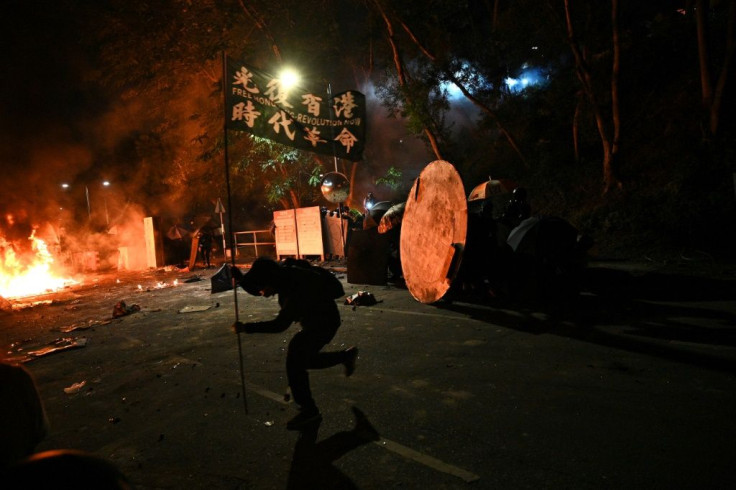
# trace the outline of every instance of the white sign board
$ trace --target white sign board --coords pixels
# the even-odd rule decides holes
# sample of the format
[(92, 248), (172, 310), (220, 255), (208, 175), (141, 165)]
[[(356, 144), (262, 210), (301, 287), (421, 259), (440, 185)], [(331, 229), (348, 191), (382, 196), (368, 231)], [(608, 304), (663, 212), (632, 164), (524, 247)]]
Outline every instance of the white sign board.
[(322, 237), (321, 216), (320, 210), (318, 206), (302, 208), (296, 209), (296, 216), (299, 254), (300, 256), (311, 255), (318, 255), (324, 258), (324, 249)]
[(274, 211), (275, 241), (277, 260), (283, 255), (293, 255), (298, 256), (298, 250), (295, 215), (295, 211), (292, 209), (286, 210)]
[(320, 255), (324, 260), (324, 249), (322, 237), (321, 214), (318, 206), (313, 207), (274, 211), (275, 239), (277, 260), (286, 255), (293, 255), (299, 257), (307, 255)]

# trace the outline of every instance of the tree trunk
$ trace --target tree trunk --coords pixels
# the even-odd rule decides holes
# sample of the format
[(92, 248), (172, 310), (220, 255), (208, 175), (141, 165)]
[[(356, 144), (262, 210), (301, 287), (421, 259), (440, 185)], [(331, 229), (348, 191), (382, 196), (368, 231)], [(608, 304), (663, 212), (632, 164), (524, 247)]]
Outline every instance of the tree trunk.
[(347, 202), (350, 207), (350, 203), (351, 203), (355, 200), (354, 193), (355, 186), (354, 185), (358, 167), (356, 163), (353, 163), (351, 167), (349, 182), (350, 182), (350, 189), (348, 198), (346, 202)]
[(578, 163), (580, 162), (579, 135), (579, 131), (580, 117), (584, 100), (584, 95), (578, 91), (577, 101), (573, 118), (572, 133), (573, 138), (574, 156), (575, 162)]
[(266, 25), (262, 17), (256, 12), (254, 8), (249, 8), (243, 0), (239, 0), (239, 3), (242, 9), (253, 21), (257, 27), (271, 43), (275, 58), (278, 62), (282, 62), (282, 58), (280, 50), (272, 34)]
[(695, 5), (695, 14), (698, 50), (700, 78), (701, 82), (701, 90), (702, 104), (704, 111), (708, 112), (711, 104), (712, 96), (712, 89), (710, 73), (708, 62), (708, 47), (706, 31), (706, 25), (707, 9), (705, 0), (696, 0)]
[(615, 165), (620, 155), (621, 122), (620, 117), (619, 86), (620, 60), (620, 50), (619, 28), (618, 21), (619, 17), (618, 8), (618, 0), (612, 0), (611, 16), (612, 30), (613, 58), (611, 72), (611, 99), (612, 113), (613, 135), (611, 152), (612, 156), (611, 167), (611, 172), (615, 172)]
[[(603, 179), (603, 194), (608, 193), (614, 185), (620, 189), (621, 185), (615, 175), (614, 168), (617, 156), (614, 152), (614, 143), (608, 133), (606, 122), (600, 107), (593, 82), (591, 73), (585, 58), (576, 40), (569, 4), (569, 0), (564, 0), (565, 14), (568, 38), (568, 42), (574, 57), (576, 68), (576, 73), (581, 84), (584, 92), (591, 105), (601, 143), (603, 155), (602, 169)], [(617, 4), (614, 0), (615, 4), (612, 8), (612, 13), (616, 11)], [(612, 84), (615, 77), (612, 72)]]
[(709, 128), (711, 135), (715, 136), (718, 133), (720, 116), (724, 94), (726, 88), (729, 69), (733, 62), (736, 51), (736, 1), (731, 0), (729, 6), (726, 37), (726, 48), (718, 79), (712, 97), (710, 109)]

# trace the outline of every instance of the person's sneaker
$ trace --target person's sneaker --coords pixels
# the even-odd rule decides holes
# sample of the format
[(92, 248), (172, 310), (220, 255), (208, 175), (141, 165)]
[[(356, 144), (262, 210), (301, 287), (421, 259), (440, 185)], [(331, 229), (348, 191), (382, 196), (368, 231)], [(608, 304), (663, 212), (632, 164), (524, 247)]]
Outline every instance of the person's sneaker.
[(315, 408), (302, 411), (293, 418), (287, 422), (287, 430), (300, 430), (312, 424), (321, 422), (322, 417), (318, 409), (315, 406)]
[(355, 347), (350, 347), (345, 351), (346, 357), (346, 361), (343, 363), (345, 367), (345, 374), (347, 378), (352, 375), (355, 369), (356, 362), (358, 355), (358, 349)]

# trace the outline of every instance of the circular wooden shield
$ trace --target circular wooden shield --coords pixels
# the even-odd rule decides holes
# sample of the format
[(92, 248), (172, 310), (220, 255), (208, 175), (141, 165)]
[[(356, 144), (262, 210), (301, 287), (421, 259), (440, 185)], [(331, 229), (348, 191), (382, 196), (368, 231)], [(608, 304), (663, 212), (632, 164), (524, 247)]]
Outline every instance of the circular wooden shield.
[(426, 166), (414, 183), (407, 199), (403, 217), (400, 244), (401, 263), (404, 277), (407, 287), (414, 298), (423, 303), (431, 303), (439, 300), (448, 290), (456, 274), (460, 264), (467, 234), (467, 204), (465, 192), (461, 179), (453, 165), (445, 161), (437, 160)]

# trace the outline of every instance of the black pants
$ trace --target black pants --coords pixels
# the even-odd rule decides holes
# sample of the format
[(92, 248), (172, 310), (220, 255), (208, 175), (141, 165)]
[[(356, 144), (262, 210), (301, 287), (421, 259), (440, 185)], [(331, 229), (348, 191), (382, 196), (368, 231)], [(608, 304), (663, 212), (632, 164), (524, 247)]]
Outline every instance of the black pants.
[(210, 248), (208, 247), (204, 247), (204, 246), (200, 248), (202, 259), (206, 266), (210, 266)]
[(325, 345), (332, 340), (337, 329), (336, 327), (331, 333), (317, 334), (303, 330), (295, 334), (291, 340), (288, 347), (286, 362), (287, 379), (295, 402), (305, 411), (317, 407), (312, 397), (307, 369), (322, 369), (338, 365), (344, 362), (346, 358), (344, 351), (334, 352), (319, 352)]

